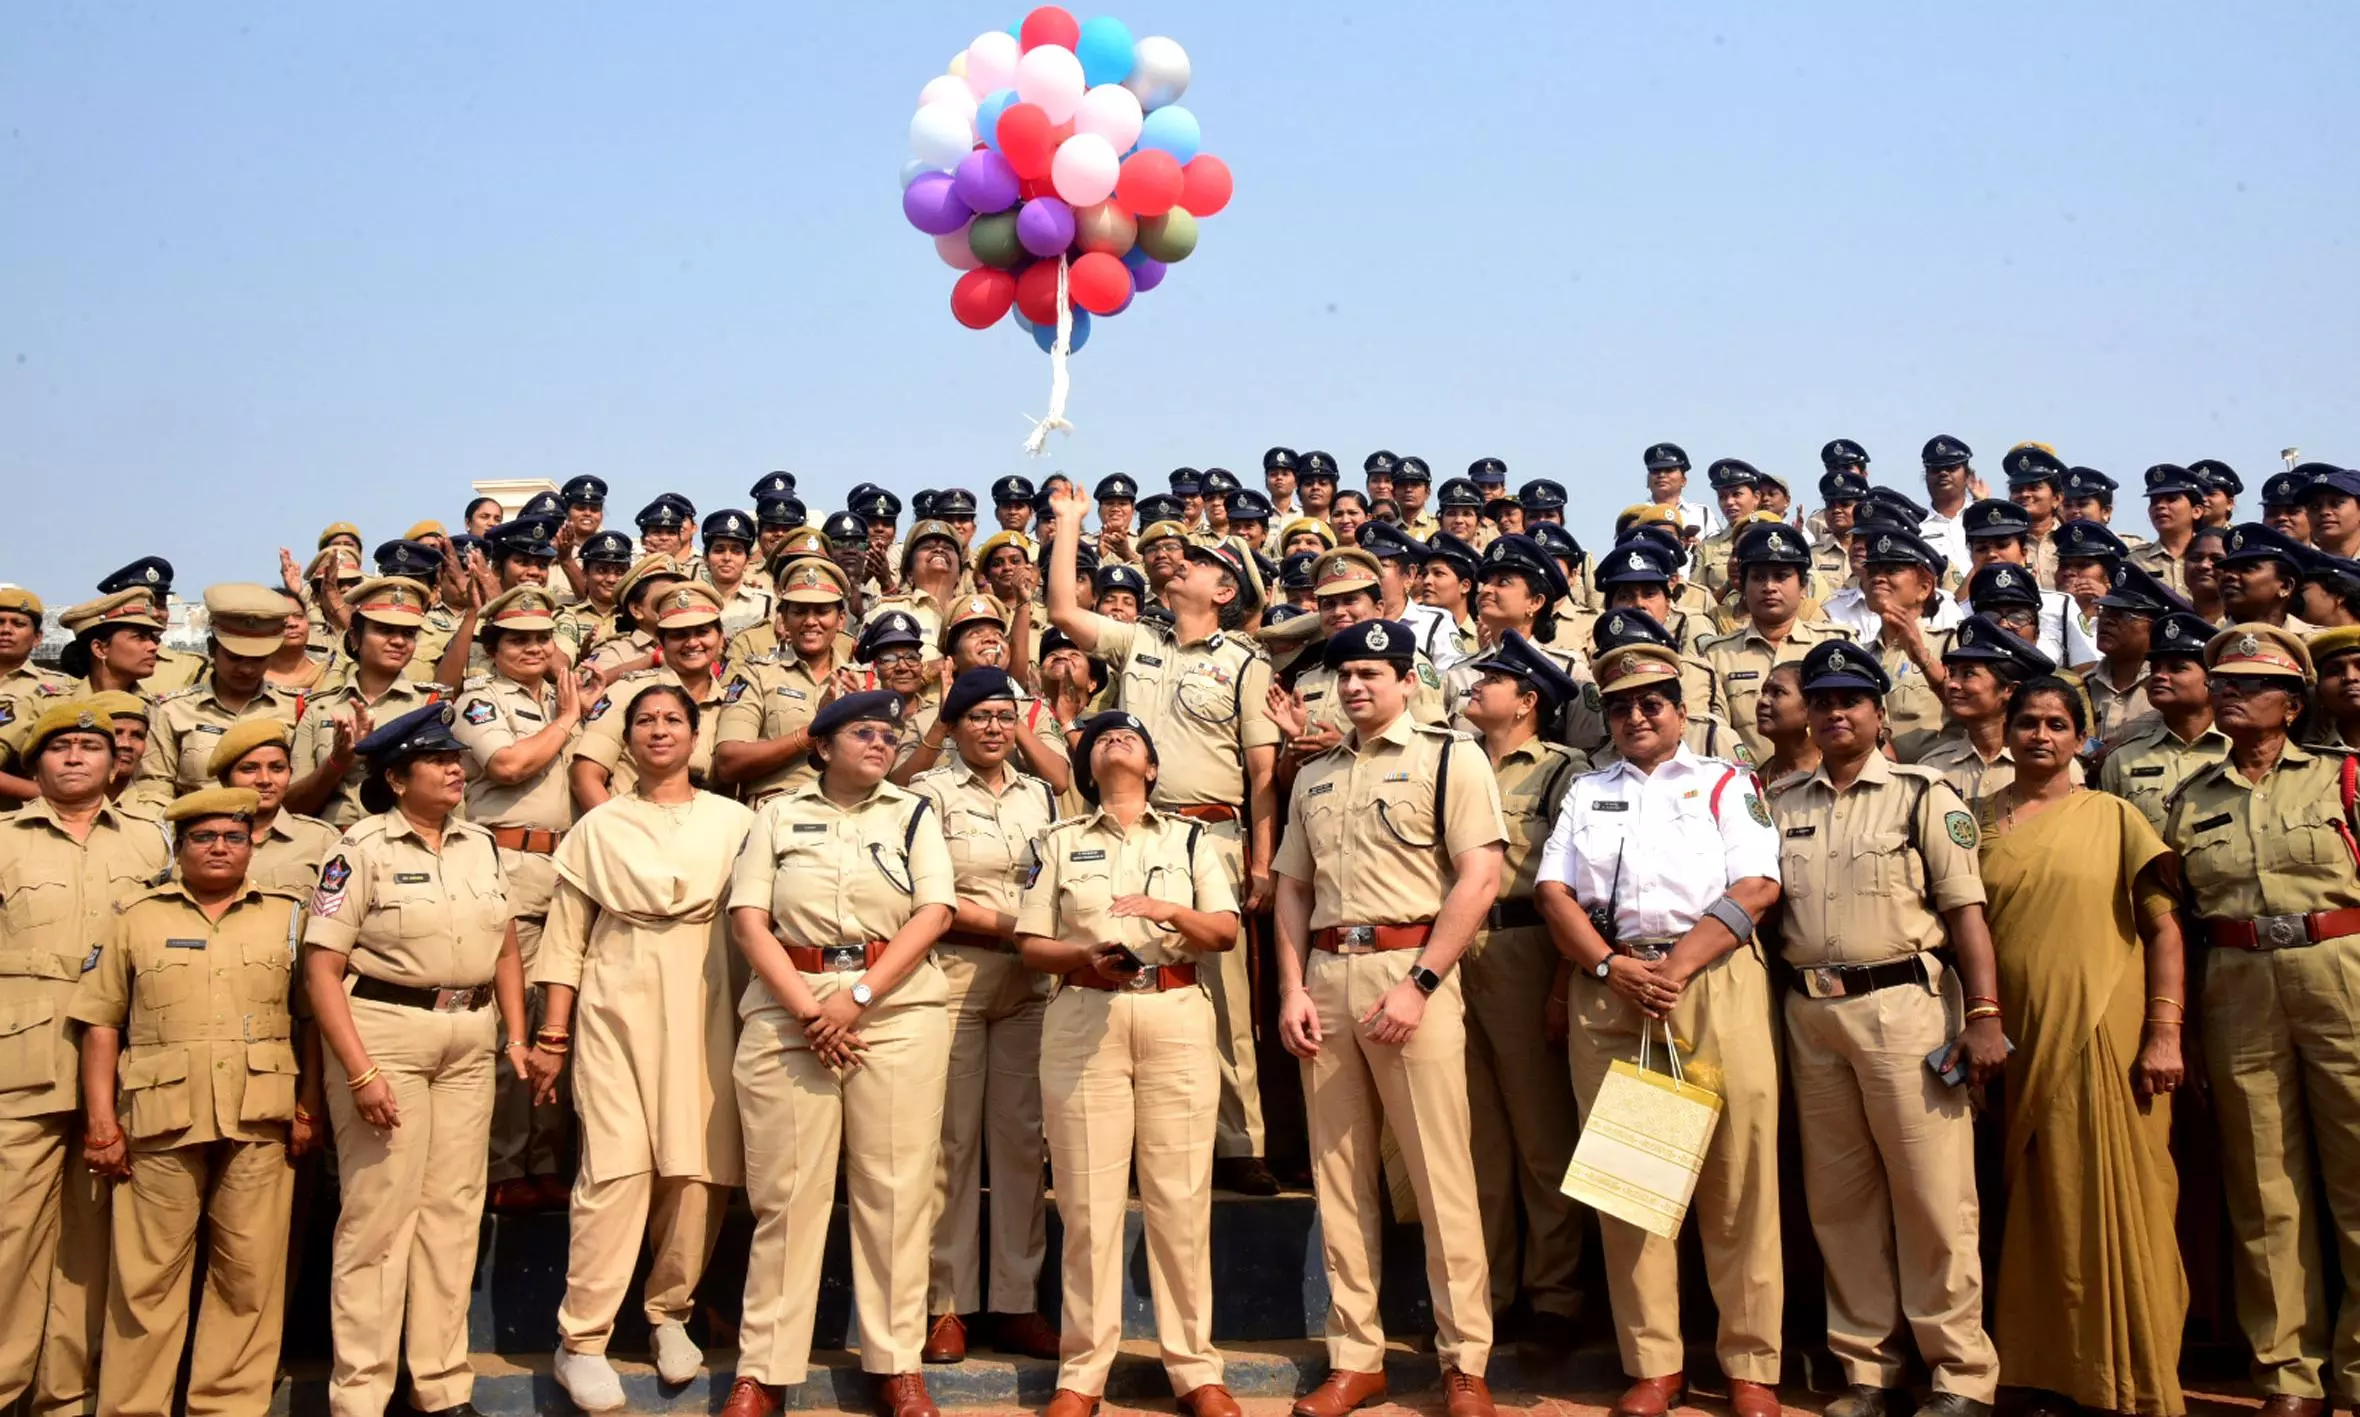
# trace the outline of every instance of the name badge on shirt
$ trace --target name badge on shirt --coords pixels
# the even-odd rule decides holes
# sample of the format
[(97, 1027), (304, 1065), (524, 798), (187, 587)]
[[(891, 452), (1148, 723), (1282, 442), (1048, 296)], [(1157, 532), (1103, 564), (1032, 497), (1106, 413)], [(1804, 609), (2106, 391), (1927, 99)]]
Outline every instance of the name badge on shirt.
[(1629, 810), (1629, 804), (1624, 801), (1600, 801), (1589, 804), (1592, 810), (1603, 812), (1623, 812)]
[(2128, 775), (2135, 778), (2162, 777), (2166, 770), (2162, 764), (2144, 767), (2137, 767), (2130, 769)]
[(431, 882), (432, 877), (429, 873), (417, 872), (415, 873), (397, 873), (394, 878), (396, 884), (403, 885), (426, 884)]
[(1784, 834), (1786, 838), (1791, 839), (1807, 838), (1816, 835), (1816, 825), (1808, 825), (1789, 828)]
[(1756, 679), (1760, 677), (1758, 671), (1733, 671), (1724, 676), (1731, 681)]
[(165, 944), (167, 949), (188, 949), (201, 950), (206, 948), (207, 941), (203, 939), (189, 939), (175, 938), (166, 940)]
[(200, 723), (193, 726), (192, 731), (217, 735), (224, 734), (227, 730), (223, 727), (206, 723)]
[(780, 686), (777, 691), (781, 696), (801, 700), (807, 700), (808, 696), (804, 691), (786, 686)]
[(1143, 654), (1135, 656), (1138, 663), (1144, 666), (1155, 667), (1162, 667), (1163, 662), (1159, 657)]
[(827, 829), (827, 825), (823, 822), (813, 824), (795, 824), (792, 829), (796, 833), (824, 833)]
[(537, 722), (544, 721), (544, 717), (540, 712), (530, 709), (519, 707), (513, 710), (517, 717)]
[(2200, 832), (2229, 825), (2234, 821), (2234, 815), (2230, 813), (2224, 813), (2194, 823), (2191, 829)]
[(1097, 862), (1106, 860), (1106, 853), (1102, 848), (1082, 851), (1076, 851), (1069, 854), (1069, 862)]
[(1309, 789), (1302, 795), (1306, 798), (1315, 797), (1331, 792), (1335, 786), (1333, 781), (1320, 784)]

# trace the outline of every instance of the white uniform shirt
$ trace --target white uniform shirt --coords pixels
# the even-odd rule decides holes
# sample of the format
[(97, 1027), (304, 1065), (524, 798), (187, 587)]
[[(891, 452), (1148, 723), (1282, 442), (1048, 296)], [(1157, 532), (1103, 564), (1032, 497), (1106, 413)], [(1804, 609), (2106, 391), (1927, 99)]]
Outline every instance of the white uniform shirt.
[(1464, 657), (1458, 649), (1455, 623), (1447, 611), (1439, 607), (1412, 601), (1407, 603), (1400, 619), (1412, 630), (1418, 648), (1424, 651), (1438, 673), (1447, 671)]
[[(1855, 639), (1863, 643), (1875, 643), (1881, 636), (1884, 626), (1883, 618), (1867, 607), (1864, 594), (1858, 586), (1846, 586), (1823, 605), (1823, 613), (1827, 619), (1850, 632)], [(1921, 616), (1921, 623), (1927, 630), (1940, 630), (1959, 625), (1966, 617), (1965, 609), (1950, 595), (1937, 595), (1933, 613)]]
[(1749, 877), (1779, 878), (1778, 838), (1769, 811), (1747, 769), (1724, 760), (1696, 755), (1684, 746), (1650, 775), (1623, 760), (1572, 782), (1542, 855), (1536, 879), (1566, 884), (1586, 908), (1613, 900), (1619, 935), (1626, 940), (1682, 936), (1735, 881)]
[(1919, 529), (1920, 537), (1947, 558), (1949, 565), (1964, 575), (1972, 566), (1970, 551), (1964, 528), (1963, 517), (1965, 507), (1963, 503), (1958, 517), (1948, 517), (1934, 510), (1926, 517)]

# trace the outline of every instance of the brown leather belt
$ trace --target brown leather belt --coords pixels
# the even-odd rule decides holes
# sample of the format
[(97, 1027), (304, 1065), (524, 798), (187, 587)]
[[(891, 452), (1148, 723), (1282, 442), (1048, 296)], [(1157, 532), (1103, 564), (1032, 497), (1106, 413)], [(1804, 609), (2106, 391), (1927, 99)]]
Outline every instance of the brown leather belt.
[(945, 931), (938, 941), (942, 944), (1011, 953), (1016, 947), (1013, 938), (976, 931), (952, 929)]
[(470, 1012), (483, 1008), (493, 1001), (494, 989), (491, 983), (460, 987), (409, 986), (356, 974), (350, 997), (399, 1006), (441, 1013)]
[(1110, 975), (1101, 972), (1093, 965), (1086, 965), (1067, 974), (1064, 978), (1068, 984), (1110, 992), (1162, 992), (1193, 987), (1198, 983), (1198, 968), (1193, 962), (1173, 965), (1150, 966), (1130, 976)]
[(823, 947), (787, 945), (785, 949), (790, 962), (799, 973), (820, 974), (858, 972), (873, 966), (887, 947), (887, 941), (866, 942)]
[(1422, 947), (1430, 938), (1432, 927), (1430, 923), (1413, 923), (1329, 928), (1313, 932), (1313, 948), (1334, 953), (1351, 955), (1416, 949)]
[(520, 827), (493, 827), (488, 829), (498, 847), (533, 854), (549, 855), (554, 853), (562, 836), (562, 832)]
[(1175, 815), (1196, 821), (1218, 823), (1238, 820), (1238, 813), (1234, 808), (1226, 805), (1215, 804), (1181, 807), (1172, 809)]
[(2348, 907), (2335, 910), (2267, 916), (2249, 920), (2207, 918), (2203, 921), (2211, 943), (2250, 952), (2261, 952), (2304, 947), (2328, 939), (2360, 933), (2360, 907)]

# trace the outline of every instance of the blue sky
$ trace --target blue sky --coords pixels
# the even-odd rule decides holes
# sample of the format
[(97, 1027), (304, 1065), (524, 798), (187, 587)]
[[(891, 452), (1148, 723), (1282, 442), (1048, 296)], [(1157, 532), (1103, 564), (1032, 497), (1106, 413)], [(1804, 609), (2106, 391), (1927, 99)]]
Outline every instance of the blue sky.
[(375, 541), (428, 514), (455, 520), (475, 477), (601, 473), (626, 514), (665, 488), (718, 508), (773, 466), (796, 470), (816, 508), (856, 481), (977, 487), (1008, 471), (1160, 474), (1181, 463), (1254, 472), (1266, 445), (1422, 454), (1447, 476), (1484, 454), (1571, 485), (1585, 538), (1640, 492), (1639, 450), (1658, 438), (1809, 479), (1827, 437), (1862, 439), (1881, 478), (1916, 491), (1914, 449), (1936, 430), (1965, 436), (1992, 471), (2007, 444), (2028, 436), (2131, 481), (2149, 462), (2224, 457), (2257, 483), (2289, 442), (2329, 461), (2360, 462), (2354, 339), (2360, 296), (2350, 56), (2360, 49), (2360, 8), (2349, 4), (1147, 5), (1111, 10), (1137, 33), (1174, 36), (1195, 62), (1188, 102), (1238, 190), (1164, 286), (1100, 328), (1074, 363), (1073, 434), (1029, 467), (1018, 444), (1047, 397), (1047, 361), (1013, 328), (969, 333), (948, 315), (950, 272), (900, 216), (896, 178), (918, 89), (977, 34), (1021, 12), (977, 5), (822, 6), (739, 0), (660, 8), (602, 1), (488, 6), (10, 5), (0, 17), (0, 477), (11, 496), (0, 573), (65, 603), (134, 553), (171, 555), (184, 583), (274, 576), (275, 550), (349, 517)]

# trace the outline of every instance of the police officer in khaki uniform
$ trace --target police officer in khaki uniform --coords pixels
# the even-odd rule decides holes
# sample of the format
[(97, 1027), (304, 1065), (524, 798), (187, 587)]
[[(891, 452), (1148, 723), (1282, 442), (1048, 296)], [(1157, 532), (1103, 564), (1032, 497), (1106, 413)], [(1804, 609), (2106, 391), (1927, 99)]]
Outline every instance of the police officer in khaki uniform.
[[(959, 597), (947, 613), (939, 643), (944, 658), (937, 662), (936, 695), (946, 696), (945, 686), (955, 677), (980, 668), (1005, 673), (1019, 662), (1011, 645), (1009, 612), (991, 595), (973, 594)], [(1064, 725), (1042, 700), (1024, 694), (1017, 705), (1021, 727), (1013, 764), (1047, 783), (1053, 791), (1064, 793), (1072, 778)], [(918, 775), (936, 766), (956, 763), (960, 757), (949, 717), (941, 712), (942, 696), (932, 702), (911, 703), (903, 754), (892, 777), (906, 786)]]
[(1811, 555), (1799, 532), (1782, 525), (1748, 525), (1733, 555), (1743, 568), (1738, 588), (1746, 622), (1731, 632), (1706, 638), (1696, 649), (1711, 673), (1717, 705), (1756, 763), (1768, 759), (1773, 748), (1755, 724), (1755, 709), (1763, 682), (1776, 664), (1799, 661), (1817, 644), (1850, 637), (1847, 631), (1824, 619), (1803, 619), (1800, 612), (1810, 592), (1805, 580), (1811, 568)]
[(949, 1048), (947, 984), (930, 952), (957, 908), (954, 875), (932, 801), (887, 782), (904, 705), (898, 693), (875, 689), (839, 698), (815, 717), (810, 730), (821, 765), (814, 780), (765, 802), (741, 852), (729, 899), (733, 938), (754, 970), (740, 1009), (743, 1025), (734, 1072), (747, 1153), (748, 1196), (756, 1217), (743, 1306), (738, 1375), (723, 1409), (725, 1417), (756, 1417), (778, 1410), (777, 1387), (798, 1385), (806, 1375), (839, 1157), (846, 1163), (861, 1360), (889, 1417), (935, 1417), (919, 1368), (926, 1331), (929, 1258)]
[(175, 796), (208, 784), (213, 741), (243, 716), (267, 716), (298, 728), (303, 705), (300, 697), (272, 686), (266, 680), (267, 661), (279, 649), (294, 602), (279, 591), (255, 584), (228, 584), (208, 588), (204, 602), (211, 618), (210, 665), (198, 682), (158, 698), (146, 755), (127, 798), (135, 803), (159, 810)]
[(776, 579), (776, 648), (737, 663), (736, 681), (725, 694), (713, 737), (715, 777), (721, 783), (737, 786), (752, 804), (806, 783), (817, 770), (810, 765), (809, 724), (816, 714), (845, 690), (849, 664), (844, 632), (849, 582), (842, 569), (822, 557), (801, 557), (780, 565)]
[[(1273, 781), (1280, 732), (1270, 712), (1270, 667), (1246, 631), (1259, 614), (1263, 593), (1257, 567), (1233, 546), (1190, 546), (1163, 596), (1174, 618), (1170, 629), (1148, 620), (1126, 625), (1080, 608), (1074, 589), (1080, 523), (1090, 513), (1090, 500), (1067, 488), (1052, 504), (1056, 519), (1046, 591), (1050, 621), (1085, 654), (1112, 667), (1111, 703), (1144, 722), (1165, 760), (1153, 797), (1158, 808), (1203, 824), (1228, 865), (1243, 914), (1261, 909), (1270, 892), (1276, 806)], [(1207, 988), (1216, 1009), (1223, 1083), (1213, 1172), (1216, 1186), (1247, 1194), (1276, 1195), (1278, 1187), (1266, 1164), (1252, 1009), (1252, 941), (1210, 962)]]
[[(1319, 614), (1288, 621), (1261, 637), (1274, 650), (1293, 645), (1310, 646), (1288, 669), (1292, 697), (1305, 722), (1296, 726), (1291, 718), (1279, 726), (1288, 732), (1287, 757), (1292, 768), (1332, 746), (1350, 731), (1351, 723), (1339, 700), (1337, 676), (1317, 651), (1326, 638), (1350, 626), (1382, 618), (1379, 594), (1382, 572), (1375, 554), (1356, 546), (1323, 553), (1314, 563), (1312, 575)], [(1440, 672), (1420, 647), (1412, 664), (1412, 714), (1419, 723), (1445, 725), (1451, 710)]]
[(897, 610), (917, 618), (925, 642), (930, 646), (938, 640), (945, 611), (960, 592), (965, 570), (963, 542), (947, 523), (924, 519), (914, 526), (901, 554), (899, 591), (870, 600), (864, 611), (864, 624), (873, 623), (879, 615)]
[[(174, 570), (170, 562), (162, 557), (142, 557), (107, 575), (94, 587), (100, 595), (111, 595), (127, 589), (139, 589), (150, 595), (157, 619), (168, 626)], [(158, 667), (143, 685), (146, 693), (159, 696), (195, 683), (208, 665), (206, 656), (166, 647), (159, 650)]]
[(1420, 725), (1410, 715), (1414, 634), (1398, 621), (1368, 620), (1339, 632), (1322, 649), (1354, 731), (1344, 743), (1312, 760), (1297, 777), (1276, 868), (1281, 1037), (1302, 1071), (1331, 1302), (1328, 1324), (1329, 1377), (1293, 1408), (1298, 1417), (1337, 1417), (1385, 1394), (1384, 1341), (1378, 1308), (1375, 1200), (1380, 1124), (1390, 1124), (1425, 1222), (1426, 1267), (1449, 1417), (1487, 1417), (1494, 1410), (1484, 1378), (1492, 1344), (1489, 1280), (1470, 1145), (1464, 1007), (1457, 964), (1499, 893), (1505, 832), (1497, 781), (1478, 746), (1449, 730)]
[[(581, 596), (569, 602), (562, 601), (555, 629), (559, 650), (569, 664), (578, 663), (616, 633), (614, 622), (620, 584), (634, 561), (631, 538), (618, 531), (601, 531), (584, 541), (579, 552), (584, 588)], [(422, 639), (421, 658), (426, 653)]]
[(2185, 467), (2169, 463), (2150, 466), (2143, 476), (2150, 521), (2157, 534), (2156, 539), (2131, 551), (2131, 560), (2183, 598), (2189, 595), (2186, 560), (2197, 527), (2204, 494), (2200, 480)]
[(358, 797), (363, 771), (353, 747), (376, 726), (440, 699), (444, 692), (439, 685), (406, 678), (431, 594), (426, 584), (396, 577), (381, 577), (360, 582), (346, 600), (352, 618), (341, 643), (347, 669), (341, 683), (307, 697), (295, 730), (292, 758), (298, 778), (285, 794), (298, 810), (311, 812), (340, 829), (365, 815)]
[(32, 1390), (37, 1412), (93, 1411), (108, 1259), (108, 1189), (67, 1153), (80, 1150), (78, 1067), (68, 1014), (77, 979), (95, 963), (115, 902), (132, 897), (170, 866), (170, 842), (155, 822), (127, 815), (106, 798), (114, 751), (111, 719), (84, 703), (55, 704), (30, 724), (21, 755), (40, 796), (0, 820), (0, 1021), (0, 1191), (0, 1302), (0, 1409)]
[(1944, 723), (1942, 658), (1953, 630), (1926, 624), (1923, 609), (1937, 588), (1937, 553), (1918, 535), (1898, 525), (1873, 521), (1855, 534), (1865, 544), (1859, 582), (1867, 612), (1882, 626), (1870, 645), (1893, 686), (1883, 697), (1887, 726), (1894, 755), (1903, 762), (1914, 762), (1938, 737)]
[(163, 1417), (174, 1410), (175, 1383), (189, 1322), (190, 1273), (200, 1228), (210, 1238), (185, 1402), (191, 1412), (260, 1412), (269, 1404), (281, 1342), (288, 1229), (295, 1177), (288, 1158), (318, 1144), (317, 1121), (298, 1115), (299, 1067), (290, 1007), (304, 893), (258, 886), (247, 875), (257, 795), (249, 788), (211, 788), (184, 795), (166, 811), (177, 835), (175, 878), (121, 904), (97, 963), (79, 982), (71, 1012), (82, 1032), (86, 1158), (92, 1172), (124, 1183), (114, 1205), (108, 1316), (99, 1392), (100, 1410), (125, 1417)]
[(2347, 1001), (2360, 970), (2360, 868), (2355, 868), (2342, 797), (2343, 751), (2304, 747), (2289, 736), (2315, 672), (2301, 641), (2279, 627), (2243, 623), (2219, 632), (2205, 648), (2216, 725), (2230, 742), (2226, 758), (2189, 776), (2168, 807), (2163, 839), (2180, 853), (2193, 903), (2211, 944), (2202, 987), (2203, 1043), (2222, 1143), (2220, 1153), (2234, 1239), (2238, 1308), (2268, 1417), (2318, 1417), (2329, 1407), (2360, 1403), (2360, 1272), (2346, 1271), (2340, 1301), (2323, 1295), (2324, 1250), (2331, 1245), (2349, 1254), (2360, 1241), (2360, 1056)]
[[(115, 749), (113, 771), (107, 789), (109, 801), (118, 801), (129, 786), (144, 755), (149, 732), (149, 718), (153, 711), (153, 702), (142, 696), (120, 691), (102, 691), (82, 696), (81, 703), (95, 712), (104, 713), (113, 720)], [(0, 742), (0, 757), (6, 757), (9, 750), (4, 742)], [(27, 723), (22, 730), (29, 732), (31, 725)]]
[(722, 654), (721, 601), (712, 587), (701, 582), (687, 581), (664, 587), (643, 602), (655, 625), (663, 666), (635, 671), (611, 681), (603, 695), (586, 711), (581, 732), (575, 737), (566, 758), (574, 803), (585, 812), (613, 795), (630, 790), (634, 773), (624, 747), (625, 724), (611, 709), (632, 697), (637, 686), (651, 682), (675, 683), (687, 690), (700, 709), (692, 773), (700, 786), (708, 780), (718, 715), (733, 693), (742, 696), (746, 687), (728, 668)]
[[(923, 1356), (927, 1362), (960, 1362), (968, 1344), (963, 1316), (984, 1309), (988, 1268), (988, 1344), (1004, 1351), (1051, 1359), (1059, 1353), (1057, 1331), (1038, 1314), (1034, 1298), (1045, 1253), (1045, 1214), (1041, 1185), (1044, 1156), (1039, 1068), (1047, 979), (1025, 968), (1017, 953), (1016, 921), (1033, 839), (1057, 817), (1057, 794), (1051, 784), (1020, 771), (1024, 697), (1005, 669), (980, 665), (961, 674), (944, 698), (942, 718), (958, 742), (950, 761), (916, 776), (909, 788), (931, 800), (946, 837), (958, 895), (954, 919), (934, 954), (947, 982), (951, 1038), (939, 1184), (941, 1209), (933, 1240), (929, 1309), (933, 1318)], [(984, 1161), (990, 1162), (990, 1228), (987, 1267), (980, 1215)], [(1070, 1237), (1076, 1214), (1070, 1204), (1062, 1213)]]
[(611, 681), (622, 674), (654, 665), (656, 644), (654, 602), (668, 589), (694, 578), (690, 570), (668, 555), (648, 554), (633, 565), (618, 584), (609, 635), (594, 642), (579, 664)]
[[(1467, 1056), (1472, 1142), (1495, 1316), (1507, 1313), (1523, 1290), (1534, 1341), (1555, 1350), (1574, 1347), (1581, 1300), (1575, 1274), (1581, 1258), (1584, 1217), (1559, 1187), (1576, 1142), (1576, 1110), (1564, 1054), (1568, 979), (1533, 897), (1539, 858), (1566, 790), (1588, 759), (1547, 737), (1564, 708), (1579, 701), (1581, 687), (1550, 654), (1510, 630), (1499, 644), (1466, 664), (1478, 674), (1461, 711), (1478, 732), (1498, 780), (1507, 834), (1501, 889), (1461, 964), (1462, 985), (1469, 1021)], [(1521, 1264), (1518, 1251), (1520, 1205), (1523, 1214)]]
[(379, 1417), (393, 1391), (397, 1354), (407, 1362), (412, 1402), (425, 1412), (469, 1412), (474, 1376), (468, 1362), (467, 1311), (483, 1205), (497, 1038), (505, 1030), (510, 1066), (521, 1073), (524, 981), (514, 945), (508, 889), (491, 835), (455, 816), (465, 792), (464, 747), (449, 731), (450, 704), (419, 709), (377, 729), (358, 746), (369, 767), (362, 802), (375, 813), (347, 829), (323, 865), (305, 925), (307, 998), (327, 1049), (325, 1082), (342, 1187), (330, 1285), (332, 1350), (328, 1405), (336, 1417)]
[(270, 718), (249, 718), (238, 721), (216, 741), (210, 766), (218, 785), (253, 790), (258, 802), (246, 828), (250, 839), (249, 879), (258, 887), (309, 893), (316, 884), (319, 870), (340, 833), (327, 822), (284, 809), (283, 800), (293, 776), (290, 735), (285, 725)]
[(2145, 686), (2151, 713), (2127, 726), (2110, 742), (2099, 774), (2099, 787), (2131, 802), (2161, 833), (2172, 794), (2196, 771), (2225, 757), (2229, 739), (2215, 726), (2203, 653), (2217, 630), (2193, 611), (2175, 611), (2157, 619), (2151, 637)]
[[(506, 879), (521, 963), (531, 970), (556, 879), (551, 857), (576, 815), (563, 764), (582, 716), (581, 690), (558, 649), (554, 597), (541, 587), (519, 585), (485, 604), (479, 640), (491, 662), (491, 673), (469, 679), (455, 701), (451, 732), (467, 749), (467, 819), (491, 832)], [(566, 1200), (562, 1175), (570, 1148), (564, 1099), (535, 1104), (530, 1085), (510, 1071), (498, 1074), (489, 1173), (495, 1211), (553, 1208)], [(528, 1025), (541, 1026), (542, 993), (537, 988), (527, 991)]]
[[(1723, 1115), (1701, 1164), (1691, 1205), (1720, 1322), (1716, 1348), (1736, 1417), (1776, 1417), (1783, 1299), (1777, 1167), (1777, 1065), (1769, 979), (1754, 929), (1779, 897), (1775, 835), (1749, 770), (1733, 761), (1696, 755), (1686, 744), (1679, 657), (1667, 646), (1636, 642), (1606, 653), (1597, 663), (1598, 684), (1619, 762), (1578, 778), (1569, 790), (1538, 867), (1536, 892), (1559, 949), (1577, 971), (1570, 1052), (1574, 1092), (1587, 1111), (1614, 1062), (1634, 1059), (1649, 1028), (1689, 1054), (1687, 1076), (1722, 1096)], [(1676, 1243), (1615, 1217), (1600, 1217), (1621, 1362), (1634, 1382), (1612, 1409), (1625, 1417), (1660, 1417), (1686, 1390)]]
[[(1975, 818), (1930, 764), (1896, 766), (1878, 748), (1888, 674), (1861, 647), (1830, 643), (1805, 657), (1802, 682), (1820, 767), (1788, 778), (1772, 790), (1786, 900), (1782, 952), (1798, 977), (1785, 1002), (1789, 1073), (1800, 1127), (1806, 1199), (1826, 1270), (1830, 1346), (1850, 1385), (1828, 1408), (1837, 1417), (1883, 1417), (1899, 1403), (1906, 1356), (1899, 1337), (1905, 1323), (1933, 1374), (1934, 1397), (1916, 1410), (1932, 1417), (1988, 1417), (1999, 1376), (1998, 1358), (1982, 1325), (1982, 1275), (1969, 1089), (2000, 1073), (2005, 1059), (1991, 942), (1984, 918)], [(1967, 1024), (1955, 1033), (1946, 997), (1964, 986)], [(1945, 990), (1946, 956), (1955, 950), (1958, 983)], [(1939, 1049), (1943, 1076), (1927, 1065)]]
[[(8, 735), (16, 726), (37, 720), (48, 707), (75, 695), (71, 678), (31, 663), (31, 656), (43, 637), (46, 611), (38, 597), (21, 587), (0, 587), (0, 736)], [(0, 809), (36, 797), (37, 789), (28, 778), (0, 772)]]
[(119, 691), (146, 696), (145, 682), (156, 672), (164, 627), (151, 595), (140, 589), (128, 589), (74, 606), (60, 613), (60, 624), (76, 637), (60, 654), (60, 669), (81, 678), (84, 693)]
[[(2012, 633), (1989, 616), (1977, 614), (1958, 625), (1944, 654), (1944, 698), (1951, 725), (1918, 754), (1917, 764), (1934, 770), (1967, 803), (1978, 803), (2007, 787), (2015, 778), (2015, 761), (2006, 741), (2007, 702), (2016, 683), (2055, 672), (2055, 663), (2034, 645)], [(2077, 762), (2069, 769), (2077, 783), (2082, 771)]]

